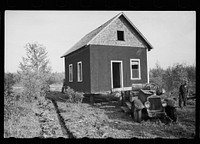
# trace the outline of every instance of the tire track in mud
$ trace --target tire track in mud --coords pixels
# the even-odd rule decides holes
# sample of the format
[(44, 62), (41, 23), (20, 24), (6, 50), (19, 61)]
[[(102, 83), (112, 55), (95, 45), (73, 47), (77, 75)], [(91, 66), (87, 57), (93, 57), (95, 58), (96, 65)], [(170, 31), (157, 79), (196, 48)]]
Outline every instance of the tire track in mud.
[(70, 131), (65, 124), (65, 122), (63, 118), (60, 113), (59, 108), (58, 110), (58, 106), (55, 100), (51, 99), (50, 99), (52, 102), (56, 110), (57, 115), (59, 120), (59, 124), (60, 123), (63, 134), (64, 135), (68, 136), (68, 138), (77, 138), (73, 135), (72, 131), (71, 133)]

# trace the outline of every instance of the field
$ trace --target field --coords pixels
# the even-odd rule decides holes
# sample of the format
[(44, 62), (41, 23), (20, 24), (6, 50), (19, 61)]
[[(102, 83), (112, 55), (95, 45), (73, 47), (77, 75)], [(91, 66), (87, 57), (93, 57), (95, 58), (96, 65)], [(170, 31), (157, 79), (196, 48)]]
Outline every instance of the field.
[(107, 137), (116, 138), (131, 138), (135, 137), (140, 138), (159, 138), (157, 137), (166, 138), (195, 138), (195, 100), (189, 100), (187, 108), (183, 109), (177, 109), (178, 117), (178, 122), (169, 124), (166, 125), (159, 120), (155, 119), (151, 120), (143, 121), (140, 124), (133, 121), (132, 117), (128, 114), (123, 112), (120, 107), (117, 101), (104, 102), (100, 103), (96, 103), (92, 106), (87, 103), (78, 103), (80, 104), (68, 103), (66, 95), (60, 93), (60, 87), (52, 87), (54, 91), (49, 96), (49, 98), (53, 99), (57, 102), (58, 110), (63, 119), (66, 126), (73, 135), (74, 137), (79, 138), (85, 137), (94, 138), (109, 138)]
[[(14, 95), (16, 95), (16, 99), (14, 103), (13, 108), (11, 108), (11, 114), (12, 112), (11, 118), (7, 119), (5, 117), (5, 111), (4, 114), (4, 137), (6, 138), (10, 137), (21, 138), (28, 138), (39, 137), (43, 138), (50, 137), (65, 137), (62, 132), (62, 129), (59, 123), (58, 117), (53, 104), (50, 100), (46, 100), (46, 104), (43, 108), (42, 105), (39, 109), (34, 103), (32, 104), (24, 102), (21, 98), (19, 98), (22, 94), (23, 88), (21, 87), (14, 87)], [(44, 112), (40, 115), (38, 115), (40, 110)]]
[[(61, 94), (61, 85), (51, 85), (51, 91), (47, 97), (47, 106), (43, 109), (45, 114), (38, 116), (37, 111), (33, 106), (23, 104), (19, 101), (16, 101), (17, 108), (19, 109), (17, 114), (11, 120), (4, 122), (4, 137), (54, 137), (77, 138), (81, 138), (85, 137), (92, 138), (166, 138), (173, 139), (186, 138), (193, 139), (195, 136), (195, 100), (189, 100), (187, 108), (183, 109), (178, 109), (178, 122), (169, 124), (163, 124), (160, 120), (156, 119), (149, 120), (138, 123), (134, 122), (132, 118), (129, 114), (123, 112), (120, 107), (118, 101), (112, 101), (106, 102), (96, 103), (95, 102), (93, 106), (86, 102), (80, 103), (70, 103), (66, 94)], [(22, 91), (22, 88), (15, 88), (14, 91), (16, 95), (20, 95)]]

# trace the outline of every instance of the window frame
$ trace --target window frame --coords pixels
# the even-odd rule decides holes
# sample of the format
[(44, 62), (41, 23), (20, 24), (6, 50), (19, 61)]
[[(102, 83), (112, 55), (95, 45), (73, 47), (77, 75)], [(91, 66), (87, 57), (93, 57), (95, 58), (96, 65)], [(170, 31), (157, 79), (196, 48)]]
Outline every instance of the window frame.
[[(82, 68), (83, 70), (82, 65), (82, 61), (78, 61), (80, 62), (77, 62), (77, 82), (82, 82), (83, 80), (83, 73)], [(79, 64), (81, 64), (81, 69), (79, 71)]]
[[(69, 82), (73, 82), (73, 64), (69, 64)], [(71, 71), (71, 78), (70, 75), (70, 69)]]
[[(120, 41), (125, 41), (124, 35), (124, 31), (120, 30), (117, 30), (117, 40)], [(123, 39), (118, 39), (120, 38), (120, 32), (122, 35), (121, 34), (122, 38)]]
[[(140, 59), (130, 59), (130, 74), (131, 78), (129, 79), (134, 80), (141, 80), (141, 72)], [(133, 78), (132, 67), (131, 61), (132, 62), (133, 61), (138, 61), (138, 67), (139, 77), (135, 78)]]

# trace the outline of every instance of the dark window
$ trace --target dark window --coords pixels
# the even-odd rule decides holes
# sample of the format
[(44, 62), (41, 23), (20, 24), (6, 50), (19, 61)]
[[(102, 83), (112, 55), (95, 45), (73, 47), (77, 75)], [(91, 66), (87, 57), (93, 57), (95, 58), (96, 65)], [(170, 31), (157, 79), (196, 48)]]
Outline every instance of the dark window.
[(117, 39), (123, 41), (124, 41), (124, 31), (117, 31)]

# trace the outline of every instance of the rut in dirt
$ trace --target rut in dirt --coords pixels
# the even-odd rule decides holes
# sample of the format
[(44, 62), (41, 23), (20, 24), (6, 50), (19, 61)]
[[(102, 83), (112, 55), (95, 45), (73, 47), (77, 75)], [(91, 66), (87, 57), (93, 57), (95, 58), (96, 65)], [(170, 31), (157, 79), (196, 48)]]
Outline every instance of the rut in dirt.
[(55, 100), (51, 99), (50, 99), (52, 102), (56, 110), (57, 115), (59, 120), (59, 124), (60, 123), (63, 134), (64, 135), (68, 136), (68, 138), (77, 138), (72, 134), (74, 133), (70, 132), (70, 130), (66, 127), (63, 117), (62, 117), (58, 108), (58, 106)]

